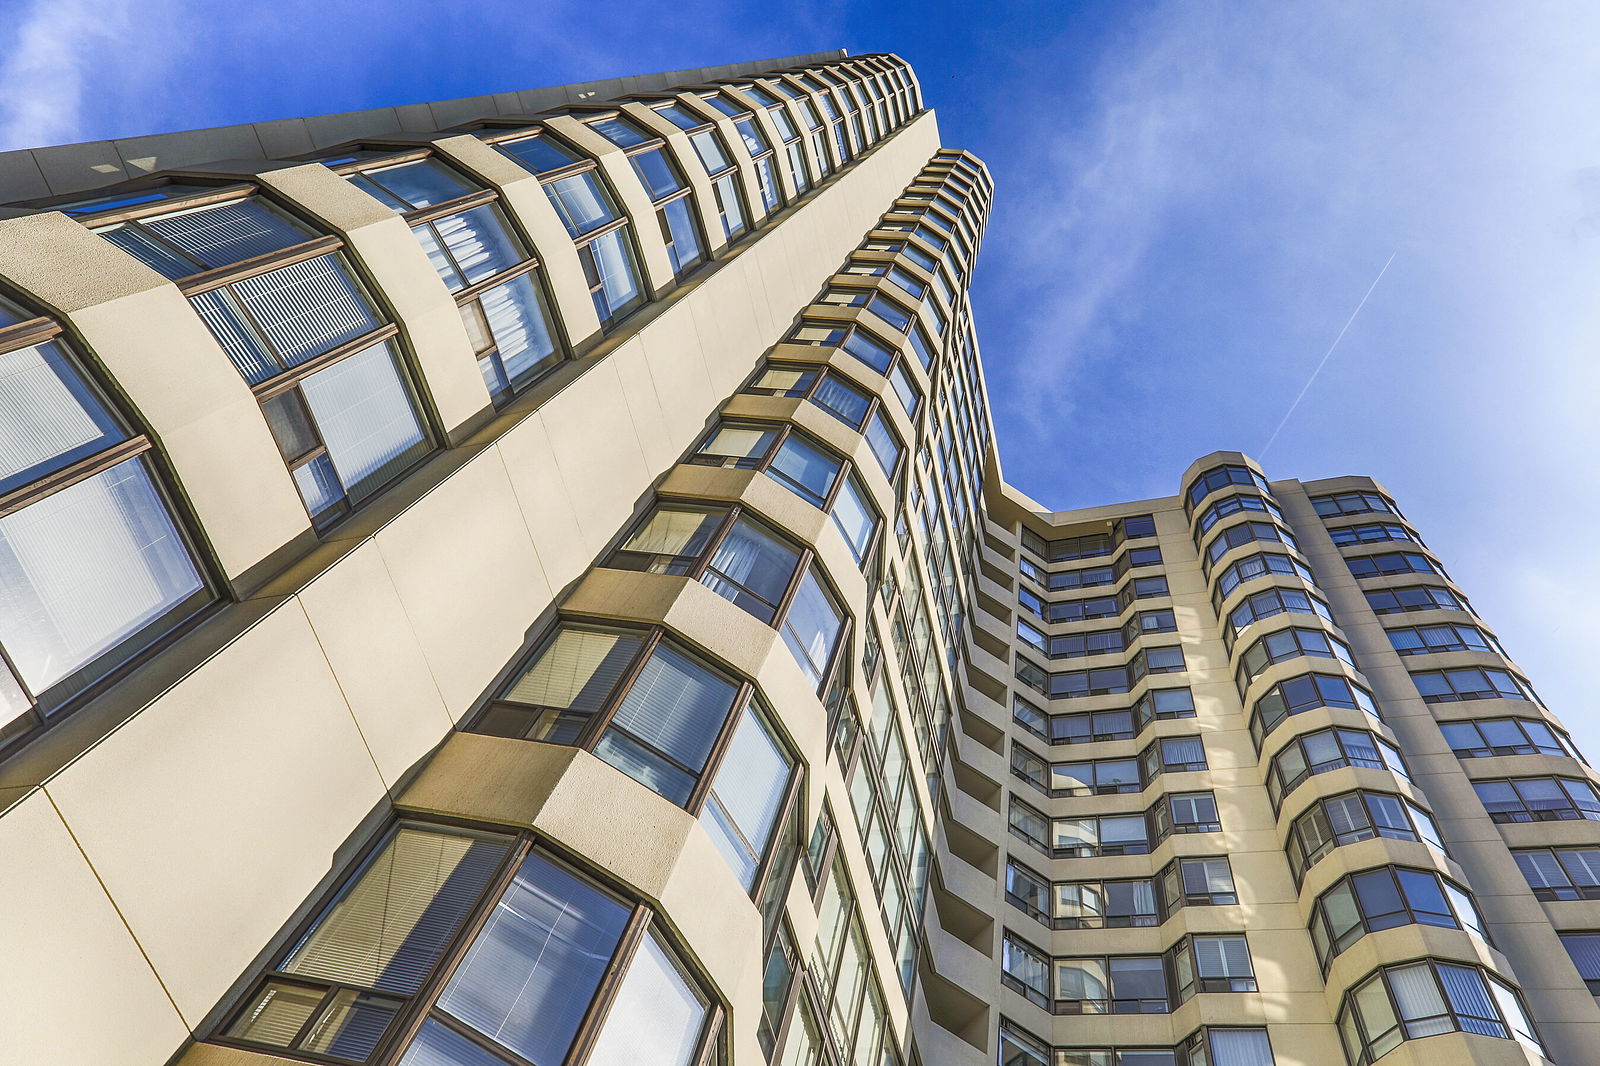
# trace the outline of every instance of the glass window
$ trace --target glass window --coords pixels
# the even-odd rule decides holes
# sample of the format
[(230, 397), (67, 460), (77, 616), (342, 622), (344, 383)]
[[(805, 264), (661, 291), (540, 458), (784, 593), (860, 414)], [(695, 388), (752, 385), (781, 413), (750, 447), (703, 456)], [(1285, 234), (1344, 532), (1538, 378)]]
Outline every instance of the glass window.
[(469, 195), (478, 190), (438, 160), (427, 158), (348, 175), (350, 182), (390, 206), (402, 212), (432, 207)]
[(803, 672), (818, 686), (822, 684), (844, 626), (844, 615), (831, 592), (821, 583), (814, 570), (808, 569), (785, 616), (781, 631), (783, 638)]
[(521, 865), (438, 1000), (439, 1009), (532, 1062), (558, 1062), (564, 1058), (620, 939), (629, 909), (539, 853), (533, 853)]
[(253, 991), (219, 1035), (250, 1044), (330, 1055), (359, 1062), (367, 1058), (411, 996), (417, 993), (471, 913), (509, 849), (508, 837), (404, 825), (395, 829)]
[(781, 739), (752, 702), (744, 708), (713, 783), (701, 822), (745, 888), (751, 888), (778, 822), (794, 762)]
[(476, 299), (460, 305), (459, 310), (478, 359), (479, 367), (491, 395), (498, 401), (524, 389), (560, 360), (561, 354), (551, 328), (549, 315), (536, 280), (536, 272), (529, 272), (485, 291)]
[(221, 204), (185, 210), (101, 229), (96, 232), (173, 280), (296, 246), (312, 239), (315, 234), (256, 197)]
[(35, 722), (31, 709), (37, 699), (47, 713), (138, 649), (130, 646), (151, 639), (210, 597), (185, 539), (175, 524), (146, 457), (137, 454), (110, 465), (96, 457), (131, 438), (58, 341), (0, 351), (0, 494), (18, 490), (52, 477), (63, 485), (0, 517), (0, 642), (10, 666), (0, 663), (0, 739)]

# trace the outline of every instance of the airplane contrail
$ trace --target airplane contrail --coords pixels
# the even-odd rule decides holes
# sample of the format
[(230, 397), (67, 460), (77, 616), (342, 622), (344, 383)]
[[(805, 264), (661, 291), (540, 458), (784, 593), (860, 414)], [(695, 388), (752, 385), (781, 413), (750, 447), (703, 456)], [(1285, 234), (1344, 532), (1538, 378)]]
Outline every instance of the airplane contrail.
[(1365, 305), (1397, 254), (1396, 249), (1385, 263), (1355, 308), (1321, 360), (1313, 371), (1261, 450), (1260, 455), (1263, 458), (1318, 376), (1350, 327)]

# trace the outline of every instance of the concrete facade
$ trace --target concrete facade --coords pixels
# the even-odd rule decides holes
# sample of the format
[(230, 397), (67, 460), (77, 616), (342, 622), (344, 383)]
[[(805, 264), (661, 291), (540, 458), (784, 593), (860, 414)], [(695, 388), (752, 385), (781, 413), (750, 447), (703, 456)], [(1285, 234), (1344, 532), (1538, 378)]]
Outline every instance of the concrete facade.
[[(84, 662), (77, 689), (39, 687), (7, 650), (23, 705), (0, 736), (0, 836), (11, 876), (0, 880), (0, 1044), (16, 1062), (195, 1066), (462, 1061), (422, 1047), (445, 1030), (483, 1062), (533, 1062), (533, 1054), (442, 1000), (504, 912), (484, 888), (414, 988), (287, 969), (401, 827), (512, 842), (508, 854), (552, 856), (633, 915), (555, 1062), (1023, 1066), (1310, 1066), (1339, 1060), (1341, 1011), (1379, 969), (1430, 957), (1518, 989), (1540, 1041), (1515, 1039), (1503, 1002), (1471, 1032), (1460, 1006), (1382, 1050), (1384, 1063), (1581, 1063), (1600, 1032), (1595, 1004), (1557, 934), (1594, 927), (1592, 900), (1540, 901), (1507, 849), (1594, 843), (1600, 802), (1559, 821), (1492, 821), (1471, 782), (1546, 775), (1600, 782), (1575, 751), (1458, 758), (1439, 724), (1499, 716), (1560, 724), (1533, 699), (1424, 701), (1412, 673), (1514, 665), (1483, 649), (1401, 656), (1385, 630), (1439, 622), (1482, 625), (1466, 608), (1376, 614), (1367, 594), (1391, 586), (1453, 587), (1442, 573), (1356, 576), (1345, 560), (1421, 544), (1334, 543), (1343, 528), (1405, 521), (1389, 512), (1323, 516), (1314, 499), (1383, 489), (1371, 480), (1272, 481), (1234, 452), (1197, 460), (1174, 498), (1051, 514), (1002, 482), (966, 290), (994, 189), (981, 161), (943, 147), (910, 68), (893, 56), (822, 55), (0, 157), (1, 294), (1, 360), (51, 339), (122, 420), (130, 444), (0, 486), (0, 536), (84, 479), (136, 462), (160, 484), (211, 600), (172, 624), (123, 635), (117, 663)], [(316, 254), (334, 255), (370, 298), (427, 453), (335, 520), (313, 519), (280, 424), (262, 417), (282, 389), (241, 376), (239, 358), (198, 298)], [(559, 356), (509, 395), (492, 392), (463, 313), (488, 285), (454, 285), (419, 242), (428, 211), (391, 209), (358, 180), (395, 160), (425, 160), (468, 182), (525, 245)], [(646, 773), (605, 745), (661, 647), (741, 692), (694, 774), (659, 752)], [(106, 234), (184, 211), (191, 184), (215, 203), (264, 203), (316, 236), (295, 248), (175, 277)], [(1354, 937), (1324, 967), (1308, 930), (1318, 899), (1349, 877), (1391, 865), (1433, 874), (1471, 892), (1482, 928), (1410, 919)], [(572, 734), (509, 735), (494, 715), (552, 711), (515, 693), (571, 628), (642, 636), (644, 649)], [(1167, 902), (1128, 921), (1031, 909), (1016, 868), (1046, 886), (1128, 884), (1224, 856), (1236, 898)], [(591, 173), (621, 216), (644, 303), (603, 326), (590, 252), (552, 183)], [(675, 278), (650, 192), (601, 123), (629, 119), (684, 178), (708, 259)], [(1357, 788), (1430, 811), (1440, 839), (1355, 832), (1294, 872), (1295, 825)], [(759, 721), (790, 766), (742, 872), (709, 804), (740, 786), (742, 723)], [(681, 1057), (624, 1030), (647, 942), (664, 946), (702, 1013)], [(1268, 779), (1296, 739), (1336, 728), (1361, 731), (1404, 753), (1406, 777), (1370, 760), (1322, 768), (1269, 795)], [(1130, 1012), (1059, 959), (1162, 958), (1164, 1009)], [(1263, 700), (1309, 670), (1361, 687), (1380, 714), (1324, 701), (1257, 730)], [(733, 162), (749, 232), (727, 239), (697, 140), (711, 130)], [(1342, 641), (1351, 660), (1280, 654), (1245, 680), (1240, 664), (1262, 638), (1294, 629)], [(1180, 954), (1197, 961), (1243, 935), (1250, 971), (1180, 996)], [(1084, 821), (1141, 813), (1148, 846), (1084, 855)], [(511, 128), (564, 144), (576, 163), (537, 174), (495, 139)], [(1274, 587), (1316, 595), (1324, 613), (1282, 608), (1231, 632), (1222, 620)], [(1130, 761), (1198, 737), (1203, 760), (1127, 779)], [(279, 986), (326, 996), (303, 1023), (273, 1028)], [(727, 546), (767, 536), (780, 592), (760, 593), (758, 565)], [(161, 198), (163, 176), (184, 184), (169, 203), (86, 208), (64, 196)], [(376, 1029), (335, 1013), (349, 994), (394, 1012)], [(280, 370), (286, 382), (354, 358), (345, 345)], [(1184, 504), (1192, 483), (1221, 467), (1248, 476)], [(658, 533), (697, 514), (720, 531), (701, 542)], [(1305, 571), (1233, 570), (1269, 549)], [(1219, 500), (1242, 493), (1267, 503), (1206, 519)], [(1154, 692), (1188, 691), (1189, 713), (1166, 713)], [(1255, 521), (1280, 533), (1211, 549)], [(359, 161), (305, 161), (323, 148), (356, 151)], [(35, 573), (0, 555), (0, 583)], [(1115, 787), (1082, 783), (1098, 759)], [(0, 619), (0, 649), (27, 629)]]

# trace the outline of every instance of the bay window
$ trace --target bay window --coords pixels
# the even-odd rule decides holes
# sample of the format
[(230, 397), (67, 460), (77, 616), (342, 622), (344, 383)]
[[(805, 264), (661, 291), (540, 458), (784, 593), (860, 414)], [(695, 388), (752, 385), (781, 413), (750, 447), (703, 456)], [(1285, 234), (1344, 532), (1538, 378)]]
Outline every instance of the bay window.
[(595, 163), (543, 131), (531, 135), (517, 132), (493, 135), (492, 142), (497, 149), (540, 177), (542, 186), (574, 243), (602, 330), (609, 330), (646, 301), (627, 216), (620, 212)]
[(454, 297), (485, 382), (495, 403), (501, 403), (533, 382), (560, 361), (562, 353), (544, 295), (538, 261), (513, 230), (494, 191), (478, 187), (435, 158), (379, 157), (375, 167), (370, 152), (351, 162), (346, 157), (324, 160), (357, 186), (402, 214), (441, 279)]
[(180, 625), (213, 598), (188, 538), (175, 520), (149, 438), (129, 427), (83, 371), (61, 334), (60, 326), (0, 297), (0, 744), (34, 729), (73, 699)]

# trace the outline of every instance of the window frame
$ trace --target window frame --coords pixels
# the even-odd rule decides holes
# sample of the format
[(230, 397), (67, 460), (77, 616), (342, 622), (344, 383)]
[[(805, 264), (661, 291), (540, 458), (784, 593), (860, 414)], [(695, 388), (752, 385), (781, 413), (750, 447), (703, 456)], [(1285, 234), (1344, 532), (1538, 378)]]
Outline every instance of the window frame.
[(414, 994), (380, 994), (403, 1001), (365, 1059), (358, 1060), (292, 1047), (276, 1046), (225, 1034), (270, 983), (329, 989), (291, 1043), (305, 1039), (342, 989), (362, 987), (281, 971), (270, 963), (253, 963), (248, 973), (254, 977), (219, 1016), (202, 1042), (333, 1066), (394, 1066), (405, 1054), (428, 1019), (503, 1061), (521, 1061), (513, 1049), (497, 1045), (462, 1021), (441, 1022), (437, 1002), (487, 924), (525, 861), (534, 853), (588, 887), (628, 909), (628, 917), (560, 1066), (574, 1066), (585, 1061), (594, 1049), (623, 982), (647, 939), (659, 937), (688, 984), (705, 1000), (706, 1012), (691, 1061), (698, 1066), (710, 1066), (723, 1039), (729, 1011), (697, 962), (666, 924), (655, 921), (657, 910), (626, 885), (540, 833), (499, 825), (479, 825), (468, 820), (409, 814), (389, 818), (326, 889), (314, 895), (304, 917), (289, 924), (274, 940), (274, 950), (265, 958), (284, 960), (307, 938), (403, 828), (499, 837), (506, 841), (506, 851)]
[(118, 642), (79, 665), (55, 683), (36, 693), (22, 676), (4, 646), (0, 643), (0, 684), (12, 689), (23, 705), (16, 717), (0, 720), (0, 751), (17, 747), (65, 717), (190, 630), (223, 601), (212, 560), (194, 531), (195, 520), (172, 487), (172, 474), (152, 438), (101, 383), (98, 365), (80, 355), (75, 340), (58, 320), (33, 312), (24, 301), (14, 301), (0, 288), (0, 302), (14, 305), (22, 320), (0, 328), (0, 355), (37, 347), (52, 346), (81, 386), (88, 401), (97, 407), (121, 438), (0, 493), (0, 519), (16, 514), (56, 494), (129, 463), (137, 463), (172, 527), (200, 586)]

